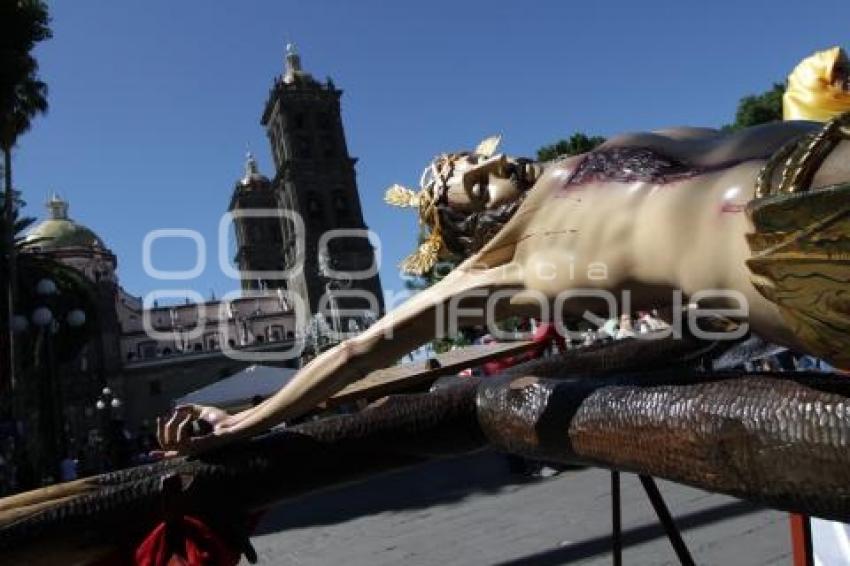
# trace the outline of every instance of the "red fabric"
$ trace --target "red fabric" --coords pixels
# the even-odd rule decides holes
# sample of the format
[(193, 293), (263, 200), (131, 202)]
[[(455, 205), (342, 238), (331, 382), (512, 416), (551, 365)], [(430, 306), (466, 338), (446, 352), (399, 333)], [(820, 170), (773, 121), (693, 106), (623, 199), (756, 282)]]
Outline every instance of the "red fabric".
[(554, 324), (550, 323), (539, 324), (531, 340), (537, 344), (532, 350), (516, 356), (511, 356), (484, 363), (482, 366), (483, 373), (488, 376), (497, 374), (506, 369), (524, 362), (532, 360), (542, 356), (546, 349), (553, 343), (557, 345), (560, 351), (564, 351), (566, 347), (565, 339), (558, 333)]
[[(189, 516), (183, 516), (180, 520), (169, 523), (161, 523), (155, 527), (135, 551), (135, 565), (140, 566), (235, 566), (240, 558), (240, 552), (231, 548), (213, 531), (199, 519)], [(171, 548), (174, 544), (178, 548)]]

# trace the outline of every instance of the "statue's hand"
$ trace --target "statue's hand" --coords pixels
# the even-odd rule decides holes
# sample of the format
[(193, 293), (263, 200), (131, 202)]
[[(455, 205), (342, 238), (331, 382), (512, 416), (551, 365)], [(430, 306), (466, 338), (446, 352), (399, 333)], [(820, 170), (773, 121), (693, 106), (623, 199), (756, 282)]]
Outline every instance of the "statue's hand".
[(234, 440), (237, 436), (229, 432), (233, 417), (223, 410), (214, 407), (198, 405), (182, 405), (175, 408), (171, 415), (157, 419), (157, 438), (167, 457), (181, 454), (202, 452)]

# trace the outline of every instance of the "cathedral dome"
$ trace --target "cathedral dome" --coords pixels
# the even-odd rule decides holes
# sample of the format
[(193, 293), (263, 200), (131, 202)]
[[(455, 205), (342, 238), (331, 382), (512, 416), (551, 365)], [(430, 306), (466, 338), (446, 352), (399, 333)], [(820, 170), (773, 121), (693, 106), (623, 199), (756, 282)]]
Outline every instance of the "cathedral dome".
[(50, 217), (34, 226), (32, 230), (27, 234), (24, 245), (28, 247), (37, 248), (42, 251), (47, 251), (70, 248), (85, 248), (106, 249), (104, 242), (98, 235), (86, 226), (77, 223), (68, 218), (68, 203), (54, 194), (47, 203), (47, 207), (50, 213)]

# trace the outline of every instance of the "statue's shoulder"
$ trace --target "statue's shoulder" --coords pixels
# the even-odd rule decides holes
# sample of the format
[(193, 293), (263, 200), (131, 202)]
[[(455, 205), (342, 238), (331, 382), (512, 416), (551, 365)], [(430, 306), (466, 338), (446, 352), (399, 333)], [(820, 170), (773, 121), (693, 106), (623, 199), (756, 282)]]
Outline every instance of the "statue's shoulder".
[(727, 131), (708, 128), (678, 127), (647, 132), (627, 133), (610, 138), (599, 150), (633, 147), (649, 149), (658, 154), (671, 157), (677, 160), (699, 166), (713, 166), (753, 159), (766, 159), (787, 142), (802, 135), (819, 129), (821, 125), (815, 122), (803, 121), (787, 121), (770, 123), (734, 131)]
[(642, 147), (652, 149), (661, 146), (671, 145), (680, 142), (715, 139), (724, 135), (723, 131), (711, 128), (679, 126), (644, 132), (626, 132), (609, 138), (600, 148), (604, 149), (626, 147)]

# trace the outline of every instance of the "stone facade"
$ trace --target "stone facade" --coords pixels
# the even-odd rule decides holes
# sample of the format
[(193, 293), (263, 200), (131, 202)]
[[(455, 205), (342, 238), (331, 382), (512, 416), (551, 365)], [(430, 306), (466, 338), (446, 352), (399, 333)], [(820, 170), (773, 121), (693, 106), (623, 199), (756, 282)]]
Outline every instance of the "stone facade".
[(255, 159), (249, 154), (247, 159), (244, 177), (235, 184), (228, 210), (232, 215), (237, 244), (235, 262), (240, 272), (242, 289), (248, 291), (267, 289), (286, 289), (286, 284), (283, 278), (274, 276), (274, 272), (282, 272), (285, 268), (285, 262), (281, 229), (276, 195), (270, 180), (259, 172)]
[[(356, 182), (355, 159), (349, 155), (341, 116), (340, 99), (342, 93), (329, 78), (324, 84), (302, 70), (300, 58), (291, 45), (287, 49), (285, 74), (275, 80), (260, 121), (266, 129), (276, 170), (272, 183), (276, 192), (277, 206), (288, 213), (281, 219), (284, 264), (293, 271), (287, 282), (288, 290), (299, 296), (311, 314), (320, 312), (330, 319), (336, 318), (346, 330), (346, 320), (358, 319), (355, 310), (369, 311), (371, 319), (383, 313), (383, 297), (373, 248), (369, 241)], [(347, 315), (334, 317), (330, 312), (348, 309)]]
[(172, 400), (230, 375), (256, 362), (287, 367), (298, 367), (303, 337), (297, 332), (295, 315), (281, 290), (258, 291), (256, 296), (248, 296), (225, 301), (212, 301), (145, 308), (140, 299), (126, 293), (122, 288), (116, 308), (121, 325), (120, 347), (123, 360), (120, 387), (126, 398), (125, 418), (130, 425), (144, 424), (170, 410)]

